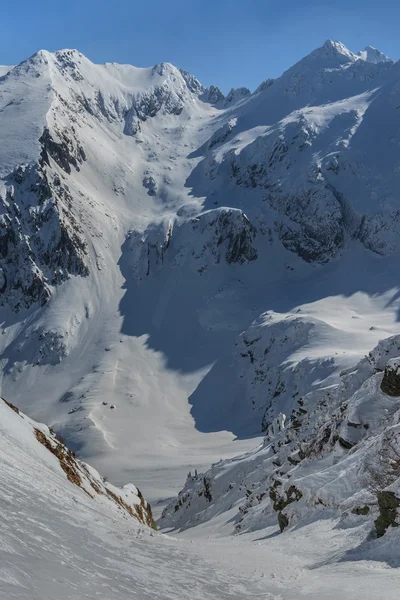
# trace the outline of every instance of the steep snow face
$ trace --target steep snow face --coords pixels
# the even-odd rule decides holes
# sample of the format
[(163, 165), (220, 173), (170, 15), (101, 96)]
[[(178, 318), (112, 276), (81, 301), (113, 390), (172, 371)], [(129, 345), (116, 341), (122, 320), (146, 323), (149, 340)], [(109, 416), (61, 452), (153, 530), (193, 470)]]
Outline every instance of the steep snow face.
[[(3, 120), (0, 159), (2, 217), (1, 222), (1, 274), (2, 300), (17, 310), (37, 302), (44, 303), (50, 297), (53, 287), (73, 275), (87, 276), (94, 262), (90, 255), (88, 227), (103, 230), (98, 225), (98, 211), (104, 212), (96, 187), (102, 179), (97, 170), (100, 163), (114, 181), (103, 182), (104, 193), (112, 196), (137, 181), (141, 153), (138, 143), (145, 122), (160, 113), (161, 117), (182, 115), (185, 107), (196, 112), (197, 95), (202, 88), (170, 64), (164, 63), (148, 69), (137, 69), (128, 65), (94, 65), (77, 51), (65, 50), (52, 54), (43, 50), (13, 69), (0, 81), (1, 115)], [(90, 163), (80, 178), (78, 174), (86, 161)]]
[(2, 178), (9, 176), (18, 167), (39, 159), (41, 147), (39, 140), (46, 126), (46, 117), (53, 97), (51, 76), (46, 52), (40, 52), (10, 71), (0, 80), (1, 98), (2, 137), (4, 143), (0, 151), (0, 174)]
[[(214, 205), (223, 204), (228, 193), (235, 206), (244, 210), (257, 228), (270, 228), (288, 250), (293, 251), (307, 261), (325, 263), (343, 253), (350, 239), (357, 239), (369, 249), (380, 254), (389, 254), (398, 247), (398, 209), (396, 200), (399, 192), (392, 128), (400, 98), (398, 90), (399, 67), (390, 61), (374, 63), (361, 60), (339, 44), (330, 43), (312, 53), (241, 105), (229, 122), (224, 124), (210, 143), (206, 158), (197, 168), (189, 182)], [(380, 132), (373, 145), (367, 141), (372, 130)]]
[[(325, 514), (340, 519), (338, 526), (345, 528), (358, 527), (362, 524), (380, 536), (400, 522), (399, 420), (400, 408), (400, 378), (398, 373), (400, 340), (398, 335), (382, 342), (365, 358), (354, 367), (343, 371), (338, 380), (326, 378), (330, 366), (310, 360), (307, 366), (300, 360), (296, 363), (282, 354), (285, 342), (274, 335), (274, 344), (281, 348), (279, 380), (267, 411), (266, 434), (263, 444), (253, 452), (216, 464), (207, 472), (188, 476), (185, 487), (176, 499), (164, 511), (161, 524), (166, 527), (187, 528), (227, 512), (236, 532), (258, 530), (275, 522), (281, 530), (321, 518)], [(259, 381), (271, 379), (271, 374), (256, 355), (256, 342), (253, 347), (255, 368)], [(286, 330), (290, 336), (290, 324)], [(232, 507), (236, 513), (232, 519)]]
[[(47, 428), (14, 411), (0, 400), (0, 497), (2, 509), (0, 515), (0, 594), (1, 598), (74, 600), (102, 598), (157, 600), (236, 600), (279, 597), (296, 600), (300, 594), (313, 600), (323, 597), (329, 600), (356, 593), (369, 600), (377, 598), (384, 584), (386, 599), (395, 600), (398, 594), (398, 569), (389, 569), (381, 560), (395, 560), (396, 536), (390, 541), (390, 531), (385, 534), (377, 551), (370, 542), (370, 561), (360, 561), (357, 547), (366, 537), (366, 531), (338, 530), (334, 521), (326, 520), (311, 525), (288, 536), (260, 539), (260, 534), (225, 539), (206, 529), (193, 539), (189, 532), (178, 539), (157, 533), (151, 528), (138, 522), (130, 513), (143, 503), (133, 485), (120, 490), (107, 483), (91, 468), (71, 457), (74, 470), (67, 473), (60, 463), (65, 451)], [(68, 479), (68, 474), (81, 477), (81, 486)], [(288, 563), (292, 574), (288, 579)]]

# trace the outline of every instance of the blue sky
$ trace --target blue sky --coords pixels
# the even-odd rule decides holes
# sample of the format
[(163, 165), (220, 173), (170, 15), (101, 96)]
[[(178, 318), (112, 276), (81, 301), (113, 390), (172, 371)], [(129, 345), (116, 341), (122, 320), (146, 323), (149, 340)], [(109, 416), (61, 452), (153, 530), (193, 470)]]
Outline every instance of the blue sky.
[(2, 7), (0, 46), (0, 64), (15, 64), (42, 48), (49, 50), (64, 48), (77, 48), (95, 62), (123, 62), (145, 67), (166, 60), (193, 73), (206, 85), (216, 83), (226, 92), (231, 87), (246, 86), (254, 89), (264, 78), (277, 76), (303, 56), (329, 39), (340, 40), (355, 52), (369, 44), (375, 46), (393, 58), (400, 58), (400, 44), (398, 30), (400, 19), (400, 2), (393, 0), (346, 0), (175, 0), (113, 0), (67, 0), (63, 2), (55, 0), (3, 0)]

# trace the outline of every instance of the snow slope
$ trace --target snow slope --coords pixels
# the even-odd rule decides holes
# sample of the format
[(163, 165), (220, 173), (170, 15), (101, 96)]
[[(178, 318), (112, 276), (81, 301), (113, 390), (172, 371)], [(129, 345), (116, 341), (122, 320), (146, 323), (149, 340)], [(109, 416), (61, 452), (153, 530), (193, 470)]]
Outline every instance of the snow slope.
[[(46, 425), (36, 423), (20, 412), (18, 408), (1, 398), (1, 425), (2, 461), (5, 471), (1, 478), (11, 486), (13, 481), (12, 471), (21, 471), (25, 473), (26, 485), (30, 486), (49, 485), (47, 478), (51, 478), (62, 486), (65, 479), (69, 482), (65, 488), (70, 489), (69, 483), (78, 488), (99, 505), (106, 506), (110, 505), (144, 525), (155, 527), (150, 508), (138, 489), (131, 484), (126, 485), (122, 490), (115, 487), (102, 478), (92, 467), (78, 460), (75, 456)], [(41, 473), (43, 480), (36, 482), (33, 475), (38, 469)]]
[(240, 598), (243, 593), (249, 598), (261, 592), (260, 586), (241, 575), (234, 576), (219, 569), (216, 573), (208, 562), (190, 554), (176, 542), (166, 539), (140, 523), (129, 513), (128, 506), (134, 511), (141, 506), (147, 510), (147, 506), (132, 484), (120, 491), (103, 480), (92, 468), (72, 459), (73, 471), (82, 478), (79, 485), (68, 479), (57, 458), (43, 443), (43, 438), (50, 444), (57, 443), (46, 426), (34, 422), (11, 408), (0, 399), (1, 511), (0, 556), (0, 598), (44, 598), (73, 599), (106, 597), (131, 598), (216, 598)]
[[(266, 423), (270, 390), (255, 382), (250, 348), (245, 345), (259, 326), (267, 345), (274, 327), (283, 340), (288, 322), (291, 342), (275, 360), (316, 365), (316, 377), (329, 383), (382, 339), (398, 333), (398, 169), (396, 148), (398, 143), (399, 66), (369, 50), (357, 56), (338, 42), (328, 42), (273, 81), (267, 80), (252, 94), (241, 88), (223, 98), (216, 88), (205, 89), (193, 76), (166, 63), (147, 69), (115, 64), (95, 65), (77, 51), (39, 52), (14, 68), (0, 80), (1, 172), (0, 256), (2, 393), (37, 420), (48, 422), (81, 455), (118, 485), (134, 479), (152, 503), (176, 495), (188, 470), (204, 470), (213, 461), (253, 449)], [(296, 337), (297, 314), (304, 315), (300, 344)], [(304, 381), (304, 390), (314, 382), (313, 376)]]
[[(50, 442), (54, 439), (47, 428), (15, 412), (0, 399), (0, 503), (0, 597), (6, 599), (43, 599), (76, 600), (97, 598), (181, 600), (204, 599), (237, 600), (247, 598), (295, 600), (300, 597), (333, 600), (340, 594), (350, 598), (371, 600), (378, 597), (384, 583), (386, 599), (391, 600), (397, 597), (399, 581), (398, 569), (392, 569), (372, 555), (369, 561), (360, 561), (356, 548), (366, 535), (362, 530), (341, 532), (334, 529), (334, 522), (326, 521), (308, 526), (299, 539), (298, 533), (276, 537), (265, 531), (266, 538), (246, 536), (228, 540), (205, 528), (194, 538), (186, 534), (178, 539), (157, 533), (150, 528), (142, 525), (110, 497), (95, 492), (90, 482), (125, 496), (123, 490), (117, 490), (104, 481), (93, 469), (80, 463), (75, 464), (88, 486), (79, 486), (68, 480), (58, 460), (37, 438), (35, 430), (42, 432)], [(385, 535), (382, 551), (392, 548)], [(134, 506), (138, 499), (136, 492), (131, 497)]]

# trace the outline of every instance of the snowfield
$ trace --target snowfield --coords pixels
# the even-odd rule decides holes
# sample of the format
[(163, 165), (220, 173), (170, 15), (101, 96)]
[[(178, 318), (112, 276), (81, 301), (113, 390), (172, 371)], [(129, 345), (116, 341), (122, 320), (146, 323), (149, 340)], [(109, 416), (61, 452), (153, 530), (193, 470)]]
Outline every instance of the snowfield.
[[(333, 599), (344, 593), (348, 598), (397, 598), (400, 451), (399, 318), (400, 161), (400, 65), (370, 46), (356, 55), (339, 42), (328, 41), (274, 80), (266, 79), (253, 93), (242, 87), (225, 96), (214, 85), (206, 89), (193, 75), (166, 62), (147, 69), (115, 64), (95, 65), (76, 50), (40, 51), (15, 67), (0, 67), (0, 394), (30, 417), (22, 417), (1, 404), (2, 497), (1, 568), (4, 598), (132, 598), (255, 598), (289, 600), (301, 597)], [(83, 488), (103, 490), (93, 499), (70, 479), (32, 432), (37, 426), (30, 419), (48, 424), (77, 456), (94, 467), (83, 467)], [(138, 524), (127, 509), (111, 500), (115, 493), (133, 508), (149, 500), (165, 536)], [(57, 446), (48, 428), (40, 429)]]

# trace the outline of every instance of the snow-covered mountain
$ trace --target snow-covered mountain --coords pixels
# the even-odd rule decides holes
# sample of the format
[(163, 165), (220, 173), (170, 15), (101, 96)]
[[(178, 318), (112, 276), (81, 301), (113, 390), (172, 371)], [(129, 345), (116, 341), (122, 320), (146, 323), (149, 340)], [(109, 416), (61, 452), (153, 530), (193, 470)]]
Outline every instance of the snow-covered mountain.
[[(370, 46), (356, 55), (339, 42), (329, 41), (275, 79), (265, 79), (253, 94), (245, 88), (234, 89), (225, 97), (217, 87), (205, 88), (193, 75), (166, 62), (147, 69), (115, 64), (95, 65), (76, 50), (40, 51), (0, 77), (0, 269), (2, 393), (34, 419), (47, 422), (78, 453), (118, 485), (135, 480), (151, 502), (171, 498), (182, 487), (184, 471), (204, 470), (218, 458), (228, 459), (221, 468), (235, 489), (226, 491), (217, 466), (205, 475), (206, 481), (221, 480), (223, 503), (217, 490), (209, 507), (202, 477), (191, 478), (182, 496), (190, 498), (191, 509), (166, 510), (164, 523), (184, 526), (206, 520), (228, 505), (239, 503), (246, 517), (239, 525), (251, 531), (277, 518), (268, 493), (276, 475), (272, 447), (280, 441), (286, 469), (276, 485), (276, 503), (289, 491), (287, 461), (302, 478), (307, 464), (312, 469), (306, 493), (300, 484), (294, 486), (303, 495), (283, 513), (288, 522), (296, 522), (296, 506), (304, 517), (316, 497), (331, 502), (335, 515), (358, 506), (350, 499), (363, 490), (351, 478), (336, 496), (320, 494), (318, 473), (326, 454), (335, 466), (328, 472), (328, 486), (347, 456), (345, 447), (337, 460), (338, 440), (326, 439), (317, 457), (295, 466), (298, 449), (323, 435), (319, 419), (303, 425), (301, 399), (310, 398), (310, 408), (325, 421), (344, 428), (351, 402), (343, 392), (349, 368), (366, 371), (359, 360), (382, 340), (398, 334), (399, 290), (398, 282), (400, 165), (397, 149), (400, 143), (400, 66)], [(364, 381), (380, 398), (367, 433), (349, 453), (352, 470), (373, 454), (396, 420), (371, 382), (379, 380), (371, 371)], [(259, 469), (263, 472), (246, 502), (235, 486)], [(378, 506), (371, 496), (362, 500), (374, 518)], [(239, 458), (241, 473), (231, 469), (233, 455), (251, 451)], [(259, 437), (266, 435), (260, 450), (252, 451)], [(264, 493), (258, 509), (253, 498)], [(386, 485), (379, 491), (399, 493)], [(293, 430), (297, 437), (281, 442)], [(293, 427), (293, 413), (301, 423)]]

